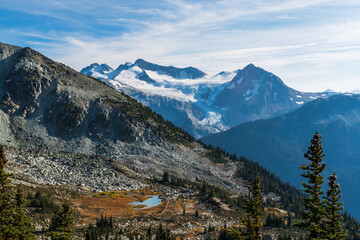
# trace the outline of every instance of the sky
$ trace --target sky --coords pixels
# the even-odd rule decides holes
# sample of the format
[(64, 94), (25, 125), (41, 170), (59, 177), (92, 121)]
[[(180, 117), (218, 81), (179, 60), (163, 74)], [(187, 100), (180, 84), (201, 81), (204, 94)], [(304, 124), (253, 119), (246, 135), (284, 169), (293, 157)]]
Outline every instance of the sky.
[(210, 0), (125, 0), (77, 0), (0, 0), (0, 42), (16, 45), (23, 47), (28, 46), (53, 59), (63, 63), (79, 71), (91, 63), (106, 63), (114, 68), (125, 62), (134, 62), (138, 57), (157, 64), (181, 67), (193, 66), (211, 75), (224, 71), (231, 71), (242, 68), (251, 63), (277, 75), (290, 87), (303, 91), (323, 91), (329, 89), (336, 91), (345, 91), (360, 90), (360, 1), (356, 0)]

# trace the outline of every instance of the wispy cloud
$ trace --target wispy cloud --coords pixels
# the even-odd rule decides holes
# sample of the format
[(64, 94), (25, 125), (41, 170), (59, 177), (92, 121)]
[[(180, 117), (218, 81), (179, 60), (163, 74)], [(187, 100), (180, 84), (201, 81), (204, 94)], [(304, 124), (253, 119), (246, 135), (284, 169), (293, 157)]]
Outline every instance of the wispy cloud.
[[(337, 90), (347, 90), (351, 88), (360, 88), (360, 71), (357, 67), (360, 60), (360, 20), (358, 16), (360, 3), (351, 0), (341, 3), (335, 0), (256, 0), (250, 1), (228, 0), (189, 1), (181, 0), (147, 1), (120, 1), (116, 0), (94, 1), (75, 1), (65, 0), (61, 1), (23, 0), (16, 1), (0, 0), (0, 11), (21, 11), (35, 23), (4, 26), (0, 25), (0, 32), (9, 31), (8, 39), (20, 39), (24, 45), (28, 44), (55, 59), (73, 67), (78, 70), (92, 62), (106, 62), (114, 67), (126, 61), (134, 61), (139, 57), (161, 64), (184, 66), (192, 65), (212, 74), (225, 70), (232, 70), (241, 68), (251, 62), (277, 74), (292, 87), (304, 90), (323, 90), (329, 88)], [(18, 4), (25, 6), (19, 10)], [(338, 84), (341, 77), (342, 84)]]

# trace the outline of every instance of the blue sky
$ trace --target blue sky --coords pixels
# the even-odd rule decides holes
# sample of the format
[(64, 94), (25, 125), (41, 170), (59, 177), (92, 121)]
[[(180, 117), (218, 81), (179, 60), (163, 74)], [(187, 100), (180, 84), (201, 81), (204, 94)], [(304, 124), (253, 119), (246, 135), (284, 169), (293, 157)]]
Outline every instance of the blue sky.
[(238, 69), (252, 63), (276, 74), (289, 86), (302, 91), (322, 91), (328, 89), (339, 91), (348, 91), (360, 88), (360, 1), (348, 0), (339, 1), (323, 0), (212, 0), (202, 1), (168, 0), (161, 1), (141, 0), (126, 1), (120, 0), (85, 1), (63, 0), (0, 0), (0, 42), (23, 46), (29, 46), (49, 57), (79, 70), (93, 62), (106, 63), (113, 67), (128, 61), (133, 62), (138, 58), (165, 65), (172, 65), (180, 67), (193, 66), (211, 75), (224, 70), (228, 71)]

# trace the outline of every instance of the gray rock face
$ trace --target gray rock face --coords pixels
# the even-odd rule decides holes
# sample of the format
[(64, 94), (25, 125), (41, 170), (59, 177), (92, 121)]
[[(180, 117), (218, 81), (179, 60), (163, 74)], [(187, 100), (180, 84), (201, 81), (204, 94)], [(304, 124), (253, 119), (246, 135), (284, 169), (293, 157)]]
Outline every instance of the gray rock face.
[(137, 61), (136, 59), (135, 65), (139, 66), (141, 69), (154, 71), (163, 73), (178, 79), (185, 78), (195, 79), (198, 78), (203, 77), (207, 74), (197, 69), (192, 67), (182, 68), (178, 68), (171, 66), (168, 67), (162, 66), (148, 62), (142, 59), (138, 59)]
[(310, 100), (307, 94), (302, 93), (288, 87), (284, 84), (280, 78), (262, 69), (251, 64), (239, 71), (239, 72), (230, 83), (218, 96), (214, 104), (221, 107), (226, 107), (232, 109), (226, 113), (231, 126), (232, 126), (242, 123), (278, 115), (281, 113), (289, 111), (298, 108), (302, 104)]
[(165, 169), (181, 177), (190, 179), (201, 178), (211, 183), (238, 191), (243, 191), (242, 185), (232, 178), (236, 167), (233, 163), (221, 166), (213, 163), (206, 156), (207, 151), (198, 144), (187, 139), (185, 134), (171, 129), (171, 125), (128, 96), (117, 91), (98, 80), (79, 73), (59, 63), (54, 62), (29, 48), (20, 48), (0, 43), (0, 143), (7, 145), (9, 157), (16, 173), (23, 173), (31, 182), (49, 184), (73, 184), (99, 190), (136, 189), (144, 186), (144, 179), (160, 178)]

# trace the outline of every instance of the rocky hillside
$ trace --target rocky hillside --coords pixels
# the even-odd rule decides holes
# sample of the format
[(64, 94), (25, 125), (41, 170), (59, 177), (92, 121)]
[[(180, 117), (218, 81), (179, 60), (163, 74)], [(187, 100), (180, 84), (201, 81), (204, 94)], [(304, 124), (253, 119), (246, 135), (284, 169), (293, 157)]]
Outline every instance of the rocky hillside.
[(232, 178), (235, 169), (232, 163), (220, 166), (214, 163), (206, 157), (207, 151), (193, 140), (191, 136), (180, 130), (128, 96), (97, 80), (79, 73), (64, 65), (51, 60), (29, 48), (21, 48), (0, 43), (0, 142), (8, 146), (15, 171), (20, 175), (24, 173), (29, 181), (50, 184), (73, 184), (102, 190), (143, 187), (142, 179), (159, 178), (166, 169), (179, 176), (190, 179), (200, 178), (212, 183), (238, 191), (242, 189), (242, 185)]
[[(83, 237), (84, 224), (91, 222), (101, 214), (113, 215), (117, 217), (118, 232), (125, 227), (129, 234), (161, 222), (172, 223), (166, 226), (171, 227), (173, 236), (184, 236), (189, 233), (195, 236), (210, 236), (206, 229), (213, 225), (219, 231), (224, 224), (237, 225), (244, 199), (248, 192), (246, 185), (259, 173), (263, 182), (263, 194), (267, 204), (266, 213), (272, 214), (282, 208), (298, 213), (301, 208), (301, 195), (297, 189), (281, 182), (276, 176), (254, 162), (228, 154), (219, 148), (215, 149), (195, 141), (192, 136), (178, 128), (135, 100), (98, 80), (79, 73), (64, 65), (53, 61), (29, 48), (21, 48), (0, 43), (0, 143), (6, 145), (6, 154), (9, 161), (7, 170), (14, 173), (13, 183), (25, 185), (28, 200), (40, 199), (40, 193), (47, 199), (53, 196), (53, 201), (61, 201), (65, 198), (69, 199), (78, 215), (77, 236)], [(141, 196), (146, 198), (149, 191), (161, 198), (164, 204), (158, 204), (150, 209), (138, 209), (129, 205)], [(29, 207), (39, 235), (44, 234), (43, 229), (48, 227), (49, 215), (33, 207)], [(278, 236), (286, 230), (274, 230), (270, 227), (264, 231), (271, 236)], [(165, 171), (169, 174), (169, 180), (160, 181)], [(130, 191), (142, 189), (142, 196), (139, 191)], [(286, 219), (285, 213), (280, 219)]]

